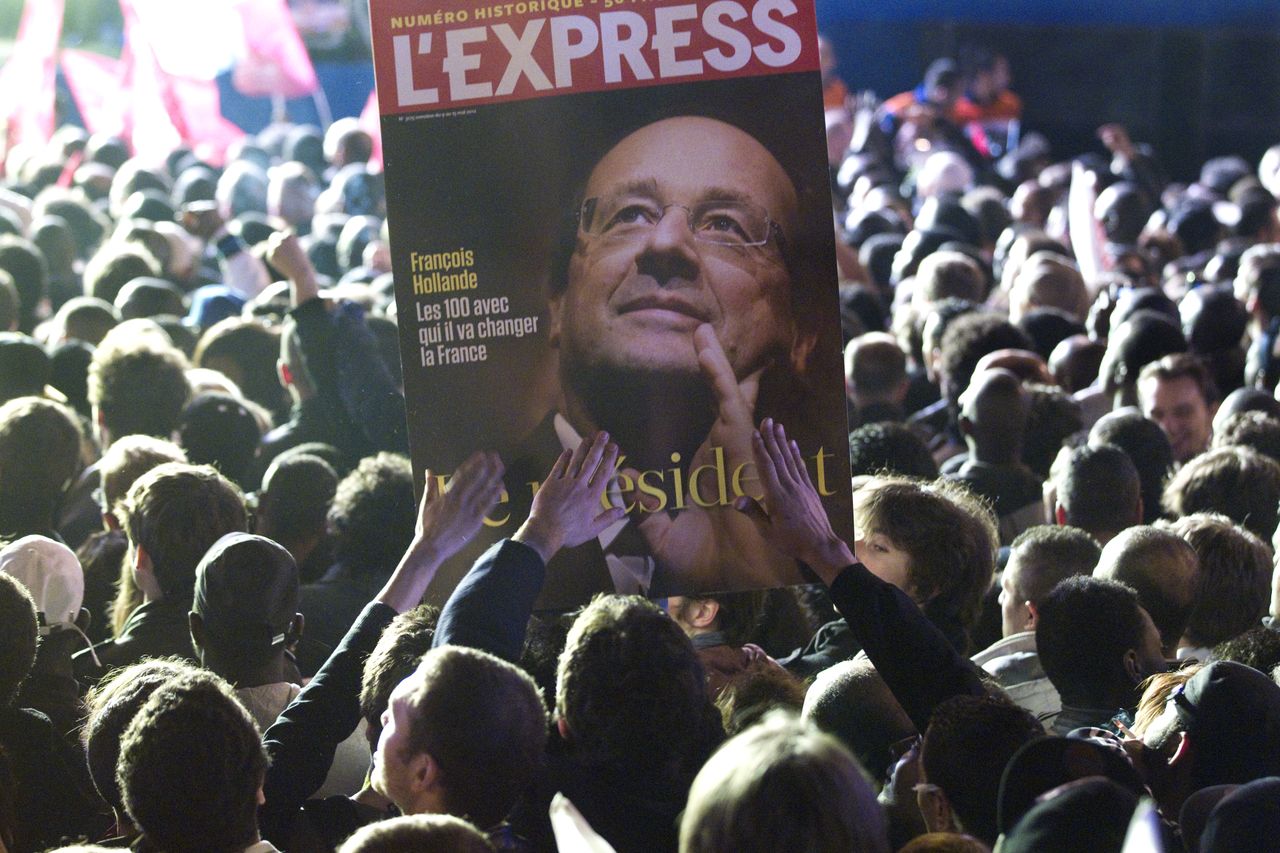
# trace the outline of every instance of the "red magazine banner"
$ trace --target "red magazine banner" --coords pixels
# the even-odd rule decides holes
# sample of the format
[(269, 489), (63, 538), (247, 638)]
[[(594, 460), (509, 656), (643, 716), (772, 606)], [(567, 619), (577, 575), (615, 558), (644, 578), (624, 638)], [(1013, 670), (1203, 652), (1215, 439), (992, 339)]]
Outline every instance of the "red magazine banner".
[(411, 450), (415, 471), (451, 472), (471, 451), (496, 450), (506, 463), (505, 490), (474, 545), (441, 568), (427, 597), (441, 603), (485, 547), (514, 533), (528, 516), (533, 496), (560, 452), (599, 430), (608, 431), (622, 451), (605, 500), (626, 510), (626, 519), (550, 561), (540, 607), (573, 608), (601, 591), (656, 596), (762, 589), (803, 582), (800, 566), (773, 550), (732, 503), (742, 495), (761, 496), (749, 435), (764, 416), (781, 419), (798, 443), (837, 532), (851, 536), (852, 520), (832, 216), (813, 5), (785, 0), (547, 0), (494, 4), (373, 1), (371, 5), (392, 259)]
[(563, 94), (819, 69), (813, 3), (786, 0), (716, 0), (708, 3), (685, 0), (524, 0), (502, 3), (475, 3), (465, 0), (426, 3), (409, 0), (372, 1), (371, 30), (376, 57), (379, 106), (384, 115)]

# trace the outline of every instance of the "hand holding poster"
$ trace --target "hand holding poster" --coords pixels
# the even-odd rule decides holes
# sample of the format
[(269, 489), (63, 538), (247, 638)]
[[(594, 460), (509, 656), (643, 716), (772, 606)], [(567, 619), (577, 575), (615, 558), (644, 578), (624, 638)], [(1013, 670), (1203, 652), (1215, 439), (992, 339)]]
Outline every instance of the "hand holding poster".
[[(536, 0), (476, 5), (462, 0), (373, 0), (372, 23), (410, 436), (416, 469), (448, 470), (475, 448), (497, 448), (507, 463), (507, 494), (485, 524), (489, 542), (512, 534), (528, 515), (532, 495), (561, 450), (602, 429), (622, 448), (606, 500), (628, 514), (591, 542), (562, 553), (549, 565), (543, 607), (573, 607), (600, 591), (639, 592), (653, 596), (772, 587), (801, 581), (800, 567), (772, 549), (732, 504), (739, 495), (760, 495), (750, 444), (751, 427), (766, 415), (780, 418), (797, 439), (838, 533), (849, 534), (851, 519), (832, 227), (813, 8), (784, 0)], [(441, 573), (430, 597), (441, 600), (465, 571), (474, 549)]]

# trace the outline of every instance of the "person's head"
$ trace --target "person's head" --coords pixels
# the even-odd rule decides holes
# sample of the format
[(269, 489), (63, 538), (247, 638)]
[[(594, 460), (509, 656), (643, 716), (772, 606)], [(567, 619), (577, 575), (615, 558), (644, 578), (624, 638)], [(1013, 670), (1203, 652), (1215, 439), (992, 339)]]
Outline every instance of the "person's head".
[(991, 510), (959, 484), (940, 479), (928, 484), (893, 478), (875, 479), (854, 493), (855, 531), (854, 555), (874, 574), (904, 590), (928, 612), (954, 619), (967, 628), (975, 624), (983, 596), (990, 584), (998, 541), (995, 520)]
[(922, 438), (904, 424), (892, 422), (881, 422), (861, 425), (849, 434), (849, 447), (851, 471), (853, 476), (875, 474), (895, 474), (900, 476), (933, 479), (938, 476), (938, 467)]
[(589, 762), (599, 762), (663, 780), (688, 782), (721, 735), (719, 717), (706, 692), (704, 671), (689, 639), (675, 622), (653, 604), (636, 596), (598, 596), (574, 621), (559, 661), (556, 700), (558, 724), (574, 753)]
[(1041, 525), (1026, 529), (1013, 541), (1006, 566), (1001, 576), (1001, 590), (999, 601), (1001, 607), (1003, 636), (1035, 629), (1041, 602), (1056, 585), (1067, 577), (1091, 574), (1101, 554), (1100, 546), (1090, 535), (1074, 527)]
[(494, 853), (495, 848), (477, 828), (463, 819), (449, 815), (434, 814), (403, 815), (363, 826), (343, 842), (337, 853)]
[(1264, 326), (1280, 312), (1280, 244), (1268, 243), (1251, 247), (1241, 256), (1233, 285), (1236, 298), (1242, 302), (1253, 316)]
[(328, 529), (334, 538), (335, 559), (359, 571), (389, 575), (412, 540), (416, 515), (411, 468), (408, 458), (390, 453), (380, 453), (362, 460), (356, 468), (339, 482), (328, 516)]
[(941, 57), (933, 61), (926, 70), (923, 82), (925, 101), (944, 109), (949, 109), (963, 92), (963, 79), (954, 60), (947, 57)]
[(854, 850), (876, 853), (889, 850), (883, 818), (873, 790), (858, 762), (835, 737), (810, 729), (783, 715), (775, 715), (729, 740), (708, 760), (693, 782), (680, 827), (680, 853), (714, 853), (729, 850), (757, 853), (780, 850)]
[(119, 293), (129, 282), (140, 277), (158, 277), (162, 271), (160, 264), (151, 256), (135, 244), (125, 243), (108, 243), (101, 248), (86, 265), (84, 272), (85, 294), (114, 304)]
[(1142, 523), (1151, 523), (1161, 515), (1161, 499), (1165, 483), (1173, 467), (1172, 449), (1167, 437), (1158, 424), (1142, 415), (1136, 408), (1127, 407), (1104, 414), (1089, 430), (1088, 445), (1112, 445), (1124, 451), (1137, 471), (1141, 485), (1142, 509)]
[(1144, 366), (1166, 355), (1185, 352), (1187, 348), (1186, 340), (1178, 324), (1171, 318), (1155, 310), (1141, 309), (1134, 312), (1122, 320), (1112, 317), (1112, 325), (1099, 371), (1104, 390), (1113, 397), (1116, 405), (1133, 405), (1137, 403), (1137, 384), (1139, 375)]
[(406, 814), (445, 813), (465, 817), (486, 830), (502, 822), (533, 779), (542, 759), (546, 738), (546, 710), (533, 680), (516, 667), (486, 652), (449, 645), (427, 652), (414, 672), (393, 689), (382, 717), (383, 726), (376, 750), (371, 784)]
[(2, 235), (0, 239), (0, 269), (11, 276), (19, 297), (18, 326), (20, 331), (30, 333), (48, 309), (48, 267), (44, 258), (37, 246), (24, 238), (12, 235)]
[(798, 190), (778, 160), (755, 138), (733, 126), (710, 118), (683, 116), (650, 123), (622, 139), (597, 162), (586, 183), (577, 223), (577, 234), (563, 281), (552, 280), (550, 339), (559, 352), (566, 395), (616, 372), (700, 377), (692, 334), (702, 323), (712, 326), (738, 379), (774, 364), (789, 365), (809, 347), (792, 310), (793, 282), (789, 263), (798, 235)]
[(235, 853), (258, 840), (257, 812), (268, 760), (254, 721), (235, 697), (229, 685), (210, 672), (178, 675), (157, 689), (140, 708), (123, 734), (116, 776), (128, 814), (152, 847), (168, 851), (213, 851)]
[(361, 714), (367, 725), (367, 735), (371, 749), (376, 748), (383, 726), (382, 717), (387, 708), (392, 691), (415, 671), (424, 654), (432, 648), (439, 609), (430, 605), (421, 605), (397, 616), (383, 631), (375, 647), (364, 664), (360, 697)]
[(1213, 448), (1236, 446), (1249, 447), (1274, 460), (1280, 461), (1280, 417), (1260, 410), (1242, 411), (1223, 419), (1221, 407), (1214, 420), (1214, 434), (1211, 444)]
[(960, 252), (939, 250), (922, 259), (917, 269), (912, 294), (913, 302), (920, 313), (926, 313), (934, 303), (949, 297), (959, 298), (979, 303), (985, 297), (986, 281), (982, 271), (972, 259)]
[(1260, 839), (1277, 837), (1280, 832), (1280, 810), (1275, 806), (1280, 799), (1280, 779), (1269, 777), (1250, 782), (1226, 793), (1207, 816), (1199, 841), (1199, 849), (1205, 853), (1245, 853), (1256, 849)]
[(873, 403), (889, 403), (900, 405), (905, 398), (908, 385), (905, 356), (892, 335), (882, 332), (868, 332), (851, 341), (845, 349), (845, 377), (848, 396), (855, 405), (864, 406)]
[(299, 582), (297, 566), (289, 552), (268, 538), (241, 532), (228, 533), (212, 544), (197, 567), (190, 621), (193, 643), (203, 665), (241, 687), (259, 686), (252, 681), (263, 678), (263, 668), (274, 662), (278, 664), (289, 641), (299, 635), (301, 620), (298, 613)]
[(9, 534), (44, 533), (52, 529), (54, 515), (81, 468), (80, 451), (82, 437), (78, 419), (72, 411), (61, 404), (39, 397), (19, 397), (0, 405), (0, 530)]
[(169, 439), (177, 424), (179, 415), (191, 391), (186, 375), (187, 361), (178, 349), (163, 347), (148, 341), (134, 346), (105, 342), (95, 352), (89, 371), (88, 395), (94, 414), (95, 424), (104, 446), (125, 435), (140, 434)]
[(1091, 386), (1098, 377), (1106, 347), (1104, 343), (1090, 339), (1084, 334), (1074, 334), (1056, 344), (1047, 357), (1050, 371), (1063, 389), (1071, 393), (1075, 393)]
[(1088, 313), (1089, 303), (1089, 294), (1082, 275), (1077, 267), (1057, 253), (1048, 251), (1038, 251), (1030, 256), (1020, 267), (1009, 294), (1010, 304), (1010, 319), (1017, 324), (1033, 308), (1054, 308), (1065, 312), (1078, 321), (1082, 321)]
[(177, 675), (200, 672), (195, 666), (175, 658), (153, 658), (110, 671), (85, 697), (86, 714), (81, 734), (90, 779), (101, 797), (114, 811), (118, 820), (127, 820), (124, 800), (116, 778), (116, 771), (123, 735), (136, 714), (158, 688)]
[(246, 531), (247, 519), (243, 496), (237, 487), (208, 466), (193, 466), (181, 463), (165, 463), (150, 470), (133, 483), (123, 501), (116, 505), (116, 512), (128, 537), (134, 576), (138, 586), (149, 599), (190, 596), (194, 586), (197, 566), (211, 545), (227, 533)]
[(1083, 429), (1083, 416), (1080, 404), (1065, 390), (1057, 386), (1033, 382), (1024, 382), (1023, 386), (1029, 398), (1029, 407), (1021, 455), (1021, 461), (1043, 481), (1050, 479), (1053, 463), (1061, 450), (1071, 438)]
[(888, 774), (892, 745), (917, 733), (915, 727), (871, 662), (860, 655), (852, 660), (840, 662), (819, 672), (805, 695), (802, 718), (821, 730), (838, 737), (872, 775), (879, 779)]
[(1271, 550), (1261, 539), (1222, 516), (1206, 513), (1195, 513), (1168, 524), (1168, 529), (1188, 542), (1197, 554), (1199, 570), (1192, 608), (1184, 634), (1184, 644), (1193, 647), (1213, 647), (1254, 627), (1267, 612), (1270, 598), (1272, 567)]
[(119, 527), (119, 520), (115, 514), (115, 507), (127, 494), (131, 486), (140, 476), (158, 465), (170, 462), (187, 462), (186, 457), (181, 448), (169, 441), (144, 435), (129, 435), (115, 442), (103, 453), (98, 465), (101, 492), (100, 507), (108, 526)]
[(997, 368), (977, 372), (959, 401), (961, 408), (959, 427), (968, 447), (970, 458), (980, 462), (1005, 463), (1016, 461), (1020, 457), (1029, 411), (1029, 398), (1016, 375), (1008, 370)]
[(671, 596), (667, 598), (666, 611), (690, 637), (713, 632), (723, 635), (725, 644), (738, 647), (753, 641), (755, 632), (759, 625), (765, 602), (765, 594), (761, 591), (746, 591), (709, 595)]
[(193, 398), (181, 412), (176, 433), (177, 439), (193, 464), (211, 464), (230, 479), (245, 487), (252, 485), (246, 481), (263, 433), (258, 421), (247, 404), (233, 396), (221, 393), (203, 393)]
[(38, 627), (36, 606), (30, 594), (22, 584), (6, 574), (0, 572), (0, 709), (9, 708), (15, 700), (35, 661), (38, 637)]
[(1123, 245), (1132, 245), (1136, 243), (1152, 212), (1149, 199), (1137, 184), (1121, 181), (1108, 186), (1099, 193), (1094, 205), (1094, 216), (1101, 223), (1108, 242)]
[(1143, 509), (1140, 478), (1132, 462), (1124, 451), (1110, 444), (1080, 446), (1071, 451), (1064, 464), (1058, 467), (1055, 479), (1056, 493), (1055, 519), (1058, 524), (1083, 529), (1103, 545), (1119, 531), (1142, 521)]
[(1009, 760), (1028, 742), (1044, 735), (1043, 726), (1030, 713), (1003, 697), (981, 696), (957, 696), (943, 702), (934, 710), (920, 748), (921, 780), (918, 799), (926, 825), (932, 831), (958, 831), (970, 834), (989, 844), (994, 844), (998, 834), (997, 821), (999, 781)]
[(1184, 462), (1207, 448), (1211, 436), (1213, 417), (1218, 405), (1218, 394), (1208, 370), (1200, 360), (1193, 355), (1181, 354), (1165, 357), (1143, 368), (1139, 376), (1137, 389), (1143, 414), (1157, 422), (1169, 437), (1175, 461)]
[(294, 160), (268, 169), (267, 213), (291, 227), (308, 229), (315, 210), (315, 202), (320, 190), (318, 180), (310, 168)]
[(1277, 503), (1280, 499), (1280, 464), (1249, 448), (1241, 447), (1225, 447), (1209, 450), (1194, 458), (1177, 471), (1166, 486), (1163, 498), (1164, 509), (1177, 517), (1197, 512), (1217, 512), (1242, 525), (1265, 541), (1270, 541), (1277, 525)]
[(1092, 576), (1073, 576), (1059, 582), (1041, 602), (1036, 629), (1036, 648), (1045, 673), (1066, 704), (1092, 708), (1113, 707), (1117, 709), (1134, 706), (1138, 698), (1137, 688), (1145, 678), (1166, 669), (1159, 633), (1133, 589), (1120, 582)]
[(306, 559), (297, 551), (319, 541), (325, 535), (327, 512), (336, 492), (338, 477), (332, 466), (320, 457), (304, 453), (291, 453), (275, 459), (264, 474), (255, 518), (256, 532), (280, 542), (301, 561)]
[(277, 377), (276, 364), (281, 345), (279, 333), (257, 320), (236, 317), (223, 320), (206, 330), (199, 340), (193, 360), (196, 366), (214, 369), (224, 374), (251, 400), (278, 414), (285, 409), (285, 395)]
[(1247, 666), (1229, 661), (1216, 661), (1206, 665), (1170, 695), (1161, 714), (1148, 727), (1143, 736), (1144, 763), (1152, 790), (1162, 807), (1175, 813), (1188, 793), (1211, 785), (1242, 784), (1264, 777), (1280, 775), (1280, 687), (1271, 678)]
[(1199, 563), (1197, 553), (1188, 542), (1171, 532), (1152, 526), (1140, 525), (1128, 528), (1106, 543), (1093, 573), (1095, 577), (1122, 582), (1137, 592), (1139, 601), (1159, 631), (1163, 648), (1168, 658), (1173, 658), (1184, 633), (1194, 603), (1199, 580)]
[(941, 360), (940, 385), (944, 399), (956, 404), (969, 384), (979, 362), (983, 356), (1001, 349), (1031, 350), (1033, 345), (1025, 334), (1001, 315), (993, 313), (977, 312), (958, 317), (947, 326), (940, 343)]

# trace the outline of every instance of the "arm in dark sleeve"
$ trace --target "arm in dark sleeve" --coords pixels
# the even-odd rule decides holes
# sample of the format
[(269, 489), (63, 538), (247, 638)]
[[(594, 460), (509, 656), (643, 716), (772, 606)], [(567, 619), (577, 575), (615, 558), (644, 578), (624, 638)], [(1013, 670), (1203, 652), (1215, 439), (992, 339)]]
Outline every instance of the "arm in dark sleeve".
[(506, 539), (494, 545), (480, 557), (450, 596), (440, 615), (434, 637), (433, 646), (460, 645), (484, 650), (510, 661), (516, 661), (521, 655), (527, 623), (545, 578), (546, 568), (537, 552), (522, 543)]
[(265, 732), (263, 742), (271, 761), (264, 783), (264, 814), (291, 814), (322, 785), (332, 763), (337, 746), (355, 730), (360, 720), (359, 698), (364, 664), (385, 628), (397, 615), (394, 610), (377, 601), (366, 606), (337, 648), (311, 681)]
[(893, 585), (878, 578), (859, 563), (842, 570), (830, 586), (831, 598), (885, 683), (921, 733), (925, 731), (934, 708), (943, 701), (957, 695), (984, 695), (985, 689), (974, 667), (954, 649), (944, 636), (905, 593)]

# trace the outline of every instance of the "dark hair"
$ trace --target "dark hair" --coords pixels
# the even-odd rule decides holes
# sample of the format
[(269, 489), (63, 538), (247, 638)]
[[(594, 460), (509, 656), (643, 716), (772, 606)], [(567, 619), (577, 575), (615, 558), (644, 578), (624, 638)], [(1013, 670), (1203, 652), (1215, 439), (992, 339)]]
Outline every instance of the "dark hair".
[(288, 545), (308, 536), (320, 536), (324, 534), (328, 510), (336, 492), (338, 477), (332, 466), (320, 457), (305, 452), (278, 456), (264, 474), (259, 495), (257, 517), (260, 533)]
[(135, 278), (159, 276), (162, 271), (159, 264), (148, 254), (131, 244), (105, 245), (87, 264), (84, 273), (84, 281), (86, 294), (114, 304), (121, 289)]
[(171, 462), (160, 465), (139, 476), (118, 508), (121, 524), (133, 544), (144, 549), (151, 562), (157, 583), (165, 596), (189, 596), (194, 586), (196, 567), (212, 544), (227, 533), (246, 531), (247, 519), (243, 496), (238, 488), (211, 467)]
[(416, 515), (411, 468), (408, 458), (385, 452), (362, 460), (354, 470), (339, 482), (328, 516), (328, 527), (334, 538), (335, 558), (357, 569), (381, 575), (389, 574), (407, 549), (413, 537)]
[(1115, 531), (1128, 525), (1140, 495), (1140, 481), (1136, 468), (1122, 449), (1103, 444), (1080, 447), (1073, 449), (1057, 480), (1057, 500), (1066, 513), (1066, 523), (1093, 533)]
[(1215, 428), (1211, 444), (1213, 448), (1236, 446), (1248, 447), (1275, 461), (1280, 461), (1280, 419), (1263, 411), (1249, 410), (1230, 415), (1222, 425)]
[(669, 783), (688, 783), (722, 736), (720, 719), (705, 690), (704, 671), (690, 641), (677, 624), (651, 602), (636, 596), (598, 596), (579, 616), (571, 628), (558, 667), (556, 712), (567, 726), (573, 752), (589, 763), (605, 763), (646, 775), (656, 774)]
[(108, 805), (122, 815), (126, 810), (116, 773), (123, 735), (136, 714), (158, 688), (179, 674), (201, 671), (193, 665), (177, 659), (151, 658), (135, 664), (113, 670), (91, 689), (85, 700), (86, 715), (81, 734), (90, 778), (97, 792)]
[(0, 533), (36, 533), (49, 529), (58, 506), (80, 470), (81, 433), (77, 416), (64, 405), (38, 397), (21, 397), (0, 405)]
[(861, 425), (849, 434), (849, 447), (851, 475), (878, 474), (887, 473), (910, 477), (932, 479), (938, 477), (938, 467), (922, 438), (904, 424), (893, 422), (879, 422)]
[(440, 770), (446, 812), (467, 818), (487, 829), (503, 821), (533, 780), (543, 758), (547, 733), (547, 714), (539, 691), (530, 677), (515, 666), (485, 652), (458, 646), (444, 646), (429, 651), (418, 666), (424, 676), (418, 689), (406, 698), (412, 709), (406, 747), (412, 754), (425, 753), (433, 758)]
[(1016, 554), (1020, 568), (1017, 591), (1021, 599), (1037, 607), (1054, 587), (1067, 577), (1090, 574), (1096, 565), (1102, 550), (1093, 538), (1082, 530), (1070, 526), (1038, 525), (1025, 530), (1015, 538), (1011, 546), (1011, 559)]
[(197, 345), (193, 360), (197, 366), (219, 370), (234, 382), (246, 397), (278, 415), (287, 410), (287, 395), (277, 376), (276, 366), (281, 350), (280, 332), (268, 327), (259, 320), (236, 317), (230, 317), (216, 323), (204, 332)]
[(262, 436), (262, 431), (257, 419), (247, 406), (238, 399), (227, 394), (212, 392), (198, 395), (186, 405), (180, 415), (177, 432), (179, 441), (192, 464), (211, 464), (228, 478), (242, 487), (252, 487), (247, 478)]
[(867, 659), (857, 658), (839, 662), (817, 674), (805, 697), (804, 718), (817, 727), (838, 737), (873, 775), (882, 778), (889, 767), (890, 747), (897, 742), (916, 733), (915, 727), (872, 664)]
[(1148, 364), (1142, 368), (1138, 378), (1139, 383), (1151, 379), (1168, 382), (1184, 378), (1191, 379), (1196, 385), (1207, 407), (1219, 401), (1218, 390), (1208, 369), (1200, 358), (1190, 353), (1178, 353), (1164, 356), (1157, 361)]
[(1277, 524), (1277, 506), (1280, 501), (1280, 464), (1246, 447), (1224, 447), (1206, 451), (1188, 461), (1173, 477), (1165, 488), (1163, 503), (1166, 510), (1177, 517), (1197, 512), (1218, 512), (1241, 524), (1265, 541), (1270, 541)]
[(156, 690), (136, 714), (123, 734), (116, 777), (129, 815), (152, 847), (176, 853), (232, 853), (251, 844), (257, 836), (257, 794), (268, 766), (267, 756), (253, 720), (223, 680), (207, 672), (180, 674)]
[(1022, 461), (1042, 480), (1049, 479), (1053, 463), (1067, 439), (1084, 429), (1081, 405), (1067, 392), (1058, 387), (1036, 383), (1023, 383), (1029, 402), (1022, 452)]
[(0, 269), (11, 276), (19, 298), (19, 330), (30, 334), (39, 318), (37, 314), (42, 299), (48, 295), (48, 268), (43, 255), (34, 243), (24, 238), (11, 235), (2, 235), (0, 239)]
[(989, 353), (1005, 348), (1031, 350), (1033, 345), (1025, 334), (1000, 314), (984, 312), (961, 315), (948, 325), (941, 339), (941, 371), (945, 394), (950, 402), (956, 401), (968, 386), (979, 361)]
[(927, 484), (899, 478), (882, 478), (866, 485), (858, 494), (866, 532), (880, 533), (909, 555), (908, 579), (930, 615), (957, 620), (966, 631), (975, 625), (982, 606), (982, 598), (990, 586), (998, 542), (996, 520), (991, 510), (963, 486), (942, 478)]
[(1041, 602), (1035, 631), (1037, 651), (1045, 673), (1066, 704), (1094, 707), (1105, 704), (1115, 685), (1125, 678), (1124, 657), (1127, 651), (1140, 647), (1144, 628), (1141, 608), (1136, 591), (1121, 582), (1088, 576), (1074, 576), (1061, 581)]
[(1139, 601), (1160, 632), (1162, 645), (1172, 654), (1184, 634), (1194, 601), (1198, 559), (1196, 552), (1186, 540), (1161, 527), (1140, 525), (1126, 529), (1109, 542), (1095, 571), (1096, 575), (1122, 582), (1136, 591)]
[(383, 727), (381, 717), (388, 706), (391, 693), (397, 685), (414, 672), (422, 658), (432, 647), (439, 608), (429, 605), (420, 605), (395, 617), (383, 631), (374, 649), (365, 660), (359, 699), (361, 714), (367, 725), (367, 735), (371, 748), (375, 748)]
[(1095, 446), (1101, 444), (1114, 445), (1124, 451), (1138, 472), (1143, 503), (1143, 523), (1150, 523), (1160, 517), (1162, 496), (1165, 482), (1173, 466), (1172, 448), (1167, 436), (1156, 422), (1143, 416), (1138, 410), (1130, 408), (1111, 412), (1098, 420), (1090, 430), (1089, 444)]
[(1034, 716), (1004, 697), (960, 695), (942, 702), (934, 710), (920, 748), (922, 778), (942, 789), (963, 831), (993, 845), (999, 833), (997, 820), (1000, 780), (1006, 765), (1016, 752), (1029, 741), (1044, 735), (1044, 728)]
[(38, 627), (36, 607), (32, 597), (23, 585), (5, 573), (0, 573), (0, 709), (8, 708), (16, 698), (35, 661), (38, 635)]
[(149, 346), (123, 346), (112, 344), (98, 347), (89, 368), (88, 395), (90, 403), (97, 408), (113, 440), (131, 434), (142, 434), (168, 439), (177, 425), (179, 415), (190, 394), (190, 386), (186, 377), (186, 360), (177, 349)]
[(1213, 660), (1234, 661), (1266, 673), (1271, 672), (1280, 664), (1280, 632), (1263, 626), (1257, 625), (1213, 647)]
[(1271, 592), (1272, 560), (1270, 548), (1256, 536), (1223, 516), (1197, 512), (1166, 525), (1168, 529), (1188, 542), (1199, 557), (1199, 567), (1192, 607), (1184, 635), (1195, 646), (1211, 647), (1224, 642), (1256, 626), (1267, 613)]

